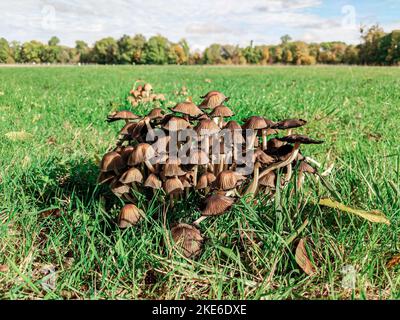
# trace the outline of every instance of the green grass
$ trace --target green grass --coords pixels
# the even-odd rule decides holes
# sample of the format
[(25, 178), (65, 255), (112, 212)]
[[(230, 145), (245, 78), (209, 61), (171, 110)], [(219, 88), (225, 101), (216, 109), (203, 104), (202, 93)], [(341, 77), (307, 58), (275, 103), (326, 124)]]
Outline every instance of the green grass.
[[(213, 299), (373, 299), (400, 298), (400, 278), (398, 266), (389, 270), (385, 266), (389, 259), (400, 252), (400, 158), (398, 129), (400, 117), (400, 68), (311, 67), (307, 68), (285, 67), (222, 68), (218, 67), (111, 67), (0, 68), (0, 264), (8, 267), (8, 271), (0, 272), (0, 298), (7, 299), (105, 299), (110, 298), (133, 299), (183, 299), (188, 298)], [(115, 224), (120, 203), (106, 188), (96, 186), (97, 158), (113, 146), (120, 124), (108, 124), (103, 120), (115, 105), (122, 104), (134, 80), (140, 78), (149, 81), (158, 93), (164, 93), (171, 103), (180, 100), (172, 92), (185, 84), (197, 103), (200, 95), (212, 89), (220, 90), (232, 97), (229, 104), (238, 119), (257, 113), (275, 120), (291, 117), (308, 119), (310, 124), (298, 131), (326, 141), (322, 146), (305, 146), (302, 151), (327, 166), (334, 162), (334, 169), (328, 179), (340, 196), (340, 202), (360, 209), (381, 209), (391, 221), (391, 225), (373, 224), (358, 217), (316, 205), (319, 197), (331, 195), (320, 183), (308, 177), (305, 190), (295, 196), (290, 196), (291, 184), (272, 202), (265, 204), (240, 202), (228, 214), (204, 221), (200, 228), (206, 239), (203, 254), (195, 261), (185, 260), (170, 250), (162, 220), (162, 203), (156, 199), (150, 202), (140, 201), (148, 216), (138, 227), (122, 231)], [(307, 276), (297, 265), (294, 258), (295, 243), (302, 237), (307, 237), (318, 274), (312, 277)], [(176, 221), (189, 222), (199, 217), (198, 196), (193, 193), (188, 201), (183, 202), (167, 214), (167, 227)], [(55, 290), (47, 292), (41, 287), (42, 267), (49, 264), (55, 266), (57, 274)], [(355, 291), (341, 288), (342, 267), (350, 264), (358, 271)], [(25, 130), (26, 137), (13, 141), (6, 133)], [(286, 242), (300, 227), (307, 218), (310, 222), (291, 243)], [(45, 217), (42, 212), (59, 207), (59, 213)], [(246, 240), (253, 235), (261, 245)], [(152, 106), (144, 106), (135, 112), (147, 111)]]

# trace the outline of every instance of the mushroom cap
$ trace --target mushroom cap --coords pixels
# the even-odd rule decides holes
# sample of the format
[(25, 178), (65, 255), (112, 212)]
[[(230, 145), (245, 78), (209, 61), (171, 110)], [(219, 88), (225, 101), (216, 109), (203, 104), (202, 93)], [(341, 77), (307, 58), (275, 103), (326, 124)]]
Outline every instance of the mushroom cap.
[(199, 230), (195, 227), (191, 225), (181, 223), (173, 227), (171, 231), (172, 238), (176, 244), (182, 251), (183, 255), (188, 258), (196, 256), (201, 253), (203, 238)]
[(154, 108), (148, 113), (147, 117), (151, 119), (149, 120), (163, 119), (165, 115), (164, 110), (160, 108)]
[(155, 174), (151, 173), (147, 178), (144, 184), (145, 187), (149, 187), (155, 189), (160, 189), (162, 186), (162, 182)]
[(237, 181), (237, 176), (233, 171), (229, 170), (224, 170), (218, 174), (215, 182), (218, 189), (226, 191), (229, 190), (233, 189), (236, 187), (238, 180)]
[(316, 174), (317, 172), (317, 170), (305, 161), (301, 161), (299, 166), (299, 170), (304, 172), (312, 174)]
[(223, 93), (216, 91), (211, 91), (204, 96), (203, 95), (204, 99), (202, 102), (199, 106), (201, 108), (209, 108), (213, 109), (218, 106), (222, 104), (226, 101), (229, 100), (229, 97), (226, 97)]
[(273, 127), (274, 129), (278, 129), (282, 130), (300, 127), (305, 125), (307, 122), (306, 120), (300, 119), (288, 119), (277, 122)]
[(224, 127), (224, 129), (228, 129), (232, 131), (235, 130), (242, 130), (242, 128), (236, 121), (232, 120), (230, 120)]
[(272, 128), (275, 124), (276, 126), (276, 122), (273, 121), (264, 117), (264, 119), (266, 123), (268, 128)]
[(155, 156), (155, 152), (151, 145), (146, 143), (141, 143), (136, 146), (134, 150), (131, 154), (128, 161), (128, 165), (133, 166), (137, 165), (147, 160), (149, 160)]
[(214, 174), (210, 172), (205, 172), (207, 173), (202, 174), (199, 179), (197, 184), (196, 187), (197, 190), (206, 188), (207, 187), (211, 185), (216, 179), (215, 175)]
[(197, 165), (204, 165), (209, 163), (210, 161), (208, 154), (205, 151), (197, 149), (195, 150), (189, 150), (191, 151), (189, 156), (190, 156), (189, 160), (190, 164)]
[(203, 113), (194, 103), (189, 101), (185, 101), (185, 102), (178, 103), (175, 107), (171, 108), (170, 110), (177, 113), (180, 113), (191, 116), (192, 117), (196, 117), (202, 115)]
[(188, 123), (185, 119), (178, 117), (172, 116), (168, 121), (167, 123), (163, 125), (163, 127), (165, 130), (172, 131), (179, 131), (190, 127), (191, 126), (189, 122)]
[(130, 192), (130, 188), (129, 186), (118, 181), (116, 181), (111, 184), (111, 191), (116, 195), (119, 197), (126, 193), (128, 193)]
[(153, 89), (151, 85), (152, 84), (146, 83), (143, 87), (143, 89), (144, 91), (149, 92)]
[(206, 94), (202, 96), (200, 96), (200, 98), (205, 99), (209, 98), (214, 95), (217, 94), (222, 94), (221, 92), (217, 91), (213, 90), (215, 91), (210, 91)]
[(166, 164), (164, 165), (163, 172), (165, 177), (180, 176), (182, 176), (186, 174), (186, 172), (182, 170), (181, 166), (180, 165), (180, 161), (172, 160), (168, 159)]
[(142, 217), (143, 215), (143, 211), (139, 209), (133, 204), (126, 204), (121, 210), (119, 215), (118, 222), (120, 228), (125, 228), (136, 225)]
[(245, 123), (242, 127), (244, 129), (251, 129), (256, 130), (263, 129), (267, 128), (267, 124), (263, 117), (255, 116), (251, 116), (251, 117), (247, 119)]
[(167, 179), (164, 183), (164, 187), (163, 187), (166, 193), (170, 194), (173, 193), (181, 193), (184, 189), (183, 185), (179, 178), (177, 177)]
[(195, 132), (196, 131), (198, 135), (205, 136), (210, 136), (215, 134), (219, 132), (221, 130), (220, 129), (216, 123), (210, 119), (204, 119), (206, 120), (201, 120), (195, 128)]
[(210, 114), (211, 117), (232, 117), (234, 114), (228, 107), (223, 105), (218, 105), (220, 106), (215, 107)]
[(269, 165), (276, 161), (275, 160), (275, 159), (264, 152), (261, 149), (257, 149), (254, 153), (254, 161), (257, 161), (264, 165)]
[(185, 175), (181, 175), (183, 176), (179, 176), (178, 179), (181, 181), (184, 188), (190, 188), (192, 185), (189, 180), (187, 176)]
[(107, 121), (110, 122), (111, 122), (119, 120), (135, 120), (140, 118), (140, 117), (132, 112), (127, 110), (123, 110), (123, 111), (114, 112), (109, 115), (108, 114)]
[(269, 140), (268, 139), (267, 145), (267, 149), (274, 149), (279, 148), (284, 145), (285, 145), (285, 142), (281, 141), (276, 138), (274, 138)]
[(113, 171), (117, 174), (119, 174), (119, 170), (121, 170), (125, 168), (125, 162), (124, 162), (122, 157), (119, 153), (115, 151), (113, 151), (106, 153), (103, 157), (100, 166), (101, 173), (102, 172), (108, 172)]
[(128, 184), (136, 182), (141, 183), (143, 182), (143, 176), (140, 170), (134, 167), (128, 169), (120, 178), (119, 180), (121, 183)]
[(321, 144), (325, 142), (321, 140), (315, 140), (305, 135), (301, 135), (295, 134), (294, 135), (290, 135), (285, 137), (279, 138), (278, 139), (278, 140), (290, 143), (313, 144)]
[(133, 130), (137, 124), (137, 123), (132, 122), (128, 122), (128, 124), (127, 122), (121, 130), (120, 130), (119, 134), (122, 135), (131, 135)]
[(276, 173), (273, 171), (270, 172), (262, 177), (263, 178), (259, 179), (259, 183), (261, 186), (265, 186), (271, 188), (275, 188), (276, 186)]
[(231, 198), (223, 195), (215, 194), (213, 195), (212, 195), (206, 199), (206, 206), (202, 213), (203, 216), (215, 216), (220, 215), (227, 211), (233, 204), (235, 200)]
[(134, 147), (129, 145), (128, 146), (121, 148), (123, 149), (119, 152), (124, 161), (127, 163), (129, 158), (131, 154), (134, 150)]

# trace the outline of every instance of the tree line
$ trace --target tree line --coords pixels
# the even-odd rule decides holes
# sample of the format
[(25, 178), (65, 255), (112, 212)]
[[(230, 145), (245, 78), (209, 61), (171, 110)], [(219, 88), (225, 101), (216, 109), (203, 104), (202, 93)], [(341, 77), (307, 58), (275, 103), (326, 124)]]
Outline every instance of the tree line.
[(160, 35), (153, 36), (147, 39), (140, 33), (134, 36), (124, 35), (119, 39), (108, 37), (98, 41), (91, 47), (84, 41), (76, 41), (75, 47), (60, 46), (60, 40), (56, 37), (52, 37), (46, 44), (35, 40), (23, 43), (15, 41), (8, 42), (5, 38), (0, 38), (0, 63), (57, 63), (70, 64), (85, 63), (108, 64), (176, 64), (180, 65), (209, 64), (255, 64), (264, 65), (277, 63), (298, 65), (333, 64), (400, 65), (400, 30), (385, 33), (381, 27), (375, 25), (366, 29), (361, 28), (360, 45), (349, 45), (343, 42), (308, 43), (301, 41), (293, 41), (289, 35), (282, 36), (280, 45), (255, 45), (251, 42), (247, 47), (242, 47), (231, 45), (212, 44), (202, 52), (192, 52), (186, 40), (175, 43)]

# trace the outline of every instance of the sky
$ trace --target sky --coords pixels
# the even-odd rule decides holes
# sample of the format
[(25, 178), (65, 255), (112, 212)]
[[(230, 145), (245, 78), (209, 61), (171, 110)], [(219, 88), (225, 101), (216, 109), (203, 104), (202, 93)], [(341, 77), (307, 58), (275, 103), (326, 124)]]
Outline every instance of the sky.
[(83, 40), (91, 44), (102, 38), (110, 36), (118, 38), (124, 34), (133, 35), (139, 32), (147, 37), (160, 34), (175, 42), (185, 38), (193, 49), (202, 49), (213, 43), (247, 45), (252, 41), (256, 44), (279, 44), (281, 35), (288, 34), (295, 40), (301, 40), (309, 42), (336, 41), (344, 41), (348, 43), (359, 43), (359, 24), (368, 25), (378, 23), (387, 31), (400, 29), (400, 0), (224, 0), (88, 0), (84, 1), (72, 0), (0, 0), (0, 37), (4, 37), (8, 40), (26, 41), (34, 39), (45, 42), (54, 35), (60, 38), (61, 44), (73, 46), (76, 40)]

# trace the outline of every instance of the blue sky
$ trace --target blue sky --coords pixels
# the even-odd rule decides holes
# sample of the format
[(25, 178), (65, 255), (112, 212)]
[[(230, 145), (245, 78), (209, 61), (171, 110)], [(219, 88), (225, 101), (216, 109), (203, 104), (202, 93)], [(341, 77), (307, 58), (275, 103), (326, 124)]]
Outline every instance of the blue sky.
[(282, 34), (290, 34), (295, 40), (316, 41), (328, 41), (339, 40), (356, 44), (359, 40), (358, 28), (360, 24), (370, 25), (378, 22), (387, 31), (400, 28), (400, 0), (383, 0), (379, 1), (365, 0), (243, 0), (111, 0), (22, 0), (12, 1), (0, 0), (0, 36), (10, 40), (26, 41), (33, 39), (46, 41), (53, 35), (57, 35), (61, 40), (62, 44), (71, 45), (78, 39), (86, 41), (90, 44), (103, 37), (112, 36), (117, 38), (124, 34), (143, 33), (146, 37), (159, 33), (174, 41), (186, 38), (194, 49), (202, 49), (213, 42), (246, 45), (252, 40), (257, 44), (266, 43), (271, 44), (278, 43)]

